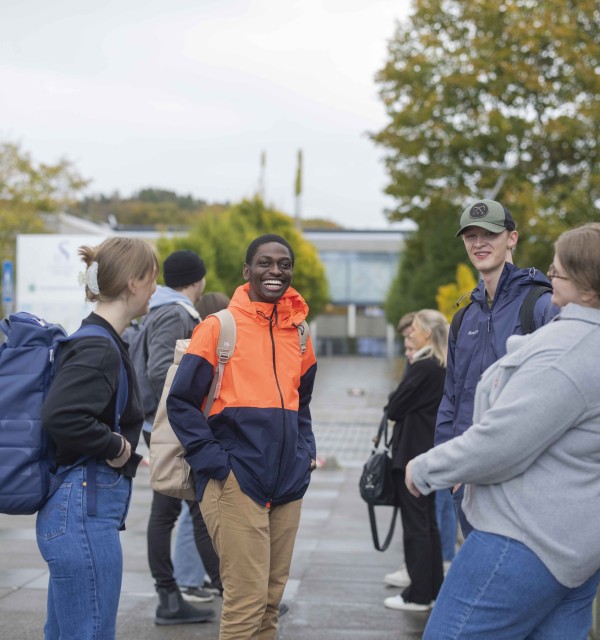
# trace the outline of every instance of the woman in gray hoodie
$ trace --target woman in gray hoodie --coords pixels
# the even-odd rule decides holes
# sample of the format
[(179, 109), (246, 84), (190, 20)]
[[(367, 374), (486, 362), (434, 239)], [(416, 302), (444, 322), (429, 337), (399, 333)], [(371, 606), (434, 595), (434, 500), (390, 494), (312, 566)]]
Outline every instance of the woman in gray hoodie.
[(596, 522), (600, 511), (600, 240), (600, 223), (590, 223), (561, 234), (555, 246), (555, 257), (548, 273), (554, 288), (552, 301), (562, 309), (553, 322), (526, 336), (511, 336), (507, 343), (507, 354), (485, 371), (477, 389), (472, 427), (460, 436), (417, 457), (407, 465), (406, 486), (415, 496), (466, 482), (465, 513), (475, 528), (457, 555), (443, 585), (423, 636), (425, 640), (476, 639), (585, 640), (591, 625), (593, 600), (600, 581), (600, 536)]

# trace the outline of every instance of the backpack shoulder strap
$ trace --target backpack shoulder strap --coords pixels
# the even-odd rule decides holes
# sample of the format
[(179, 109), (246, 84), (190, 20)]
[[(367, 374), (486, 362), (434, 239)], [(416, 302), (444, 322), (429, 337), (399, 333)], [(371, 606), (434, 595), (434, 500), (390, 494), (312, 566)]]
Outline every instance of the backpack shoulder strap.
[(536, 284), (530, 288), (521, 306), (520, 313), (520, 322), (524, 334), (532, 333), (536, 328), (534, 318), (534, 309), (537, 301), (545, 292), (552, 292), (552, 286), (549, 284)]
[(306, 350), (306, 346), (310, 332), (308, 323), (306, 321), (302, 321), (297, 327), (299, 339), (300, 346), (300, 350), (301, 354), (304, 354)]
[(209, 314), (218, 318), (220, 325), (219, 338), (216, 350), (217, 360), (217, 365), (203, 411), (205, 418), (209, 416), (214, 400), (219, 397), (224, 368), (234, 352), (236, 339), (236, 325), (232, 313), (227, 309), (223, 309), (213, 314)]
[[(206, 401), (203, 412), (207, 419), (215, 399), (219, 397), (223, 374), (225, 366), (234, 352), (236, 340), (236, 327), (235, 320), (229, 309), (223, 309), (210, 315), (216, 316), (219, 320), (220, 326), (219, 338), (216, 351), (218, 361), (215, 373)], [(305, 353), (308, 337), (310, 333), (308, 323), (304, 321), (297, 326), (301, 353)]]
[(64, 342), (83, 337), (103, 337), (108, 338), (119, 355), (120, 369), (115, 410), (115, 432), (120, 433), (120, 418), (124, 411), (127, 402), (128, 394), (128, 383), (126, 370), (120, 350), (114, 338), (108, 330), (98, 325), (89, 324), (82, 327), (69, 336), (60, 341)]
[(454, 315), (451, 321), (450, 330), (453, 337), (456, 342), (459, 330), (467, 310), (471, 306), (472, 302), (471, 301), (470, 303), (458, 310)]

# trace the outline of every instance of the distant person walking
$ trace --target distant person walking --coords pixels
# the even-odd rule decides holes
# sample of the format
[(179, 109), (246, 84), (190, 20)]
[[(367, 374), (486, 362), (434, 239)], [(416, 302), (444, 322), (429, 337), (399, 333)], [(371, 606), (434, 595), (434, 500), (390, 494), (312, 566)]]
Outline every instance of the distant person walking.
[[(153, 248), (140, 239), (109, 238), (96, 247), (81, 246), (79, 253), (86, 266), (84, 277), (86, 299), (96, 303), (95, 310), (82, 322), (82, 326), (97, 325), (107, 330), (118, 347), (118, 353), (109, 337), (81, 337), (65, 343), (59, 351), (56, 375), (43, 407), (42, 422), (56, 446), (56, 458), (59, 468), (84, 460), (67, 472), (61, 485), (38, 513), (36, 527), (38, 545), (50, 571), (46, 622), (44, 630), (44, 640), (113, 640), (122, 579), (122, 551), (118, 532), (123, 529), (131, 495), (131, 483), (141, 458), (135, 451), (142, 426), (143, 414), (138, 386), (127, 348), (120, 335), (133, 318), (146, 312), (149, 299), (156, 286), (158, 262)], [(120, 434), (114, 431), (121, 362), (125, 367), (128, 389), (127, 402), (119, 420)]]

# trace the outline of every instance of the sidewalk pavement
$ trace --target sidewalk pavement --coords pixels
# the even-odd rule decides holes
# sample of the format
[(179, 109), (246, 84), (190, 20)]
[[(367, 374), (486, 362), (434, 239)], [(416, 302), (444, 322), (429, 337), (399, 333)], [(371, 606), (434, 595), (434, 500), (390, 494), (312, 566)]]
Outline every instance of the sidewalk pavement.
[[(384, 553), (375, 552), (372, 544), (366, 506), (358, 494), (358, 481), (362, 465), (368, 456), (383, 404), (399, 376), (394, 363), (374, 358), (320, 358), (312, 409), (319, 459), (326, 465), (314, 472), (311, 486), (305, 497), (290, 577), (284, 597), (291, 610), (281, 619), (278, 640), (419, 640), (428, 614), (396, 611), (384, 609), (383, 599), (400, 591), (383, 585), (383, 574), (396, 570), (402, 561), (401, 530), (399, 523), (391, 547)], [(151, 497), (147, 467), (142, 467), (134, 483), (134, 493), (125, 531), (122, 535), (124, 555), (124, 578), (117, 624), (118, 640), (217, 640), (220, 599), (206, 606), (214, 608), (217, 622), (157, 628), (153, 622), (157, 599), (147, 564), (145, 535)], [(40, 556), (35, 539), (35, 516), (0, 516), (0, 638), (10, 640), (37, 640), (43, 637), (48, 576), (46, 565)], [(386, 527), (391, 509), (380, 507), (381, 529)]]

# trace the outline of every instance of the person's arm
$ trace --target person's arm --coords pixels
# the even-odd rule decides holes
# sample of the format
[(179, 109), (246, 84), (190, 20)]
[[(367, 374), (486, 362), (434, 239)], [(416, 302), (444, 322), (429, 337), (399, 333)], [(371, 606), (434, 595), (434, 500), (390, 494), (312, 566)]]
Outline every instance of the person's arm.
[(230, 472), (229, 456), (216, 439), (202, 411), (202, 406), (211, 386), (216, 360), (216, 348), (220, 326), (217, 318), (209, 318), (197, 327), (192, 337), (188, 351), (182, 358), (167, 398), (167, 413), (171, 427), (182, 444), (186, 452), (185, 458), (194, 472), (219, 480), (224, 480)]
[(59, 363), (59, 367), (43, 405), (41, 415), (42, 423), (60, 450), (73, 452), (80, 455), (104, 458), (111, 460), (119, 457), (123, 448), (123, 438), (118, 434), (113, 432), (112, 427), (102, 421), (101, 416), (105, 415), (114, 398), (120, 369), (120, 358), (115, 349), (106, 338), (80, 338), (64, 345), (65, 353)]
[[(420, 493), (427, 494), (434, 490), (450, 487), (457, 483), (494, 484), (509, 480), (522, 473), (549, 447), (577, 422), (585, 408), (585, 402), (571, 378), (552, 366), (544, 366), (544, 354), (538, 354), (523, 363), (510, 378), (491, 407), (482, 415), (480, 420), (460, 436), (414, 459), (411, 465), (412, 481)], [(490, 375), (497, 375), (493, 371), (489, 370)]]

